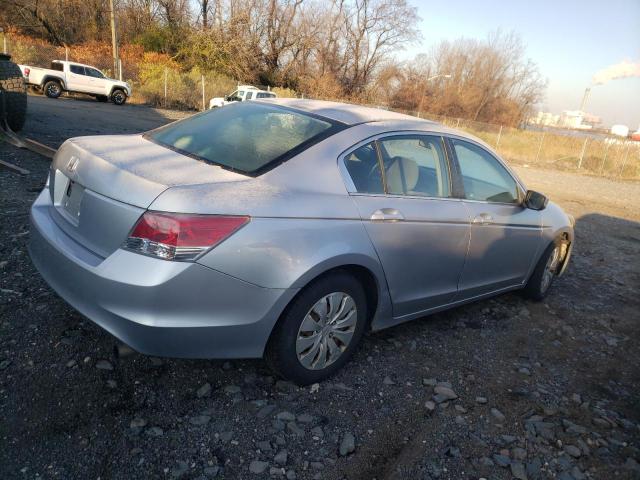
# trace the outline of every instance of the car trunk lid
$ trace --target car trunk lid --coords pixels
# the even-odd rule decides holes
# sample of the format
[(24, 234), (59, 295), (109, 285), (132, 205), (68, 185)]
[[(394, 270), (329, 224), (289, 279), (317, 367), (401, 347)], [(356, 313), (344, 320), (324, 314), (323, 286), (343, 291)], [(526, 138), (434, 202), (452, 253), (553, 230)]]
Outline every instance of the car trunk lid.
[(68, 140), (60, 148), (53, 159), (50, 176), (50, 188), (53, 205), (51, 213), (58, 226), (76, 241), (99, 256), (106, 258), (122, 244), (140, 216), (161, 193), (172, 187), (198, 184), (236, 181), (247, 177), (196, 160), (155, 144), (140, 135), (120, 135), (116, 136), (85, 137)]

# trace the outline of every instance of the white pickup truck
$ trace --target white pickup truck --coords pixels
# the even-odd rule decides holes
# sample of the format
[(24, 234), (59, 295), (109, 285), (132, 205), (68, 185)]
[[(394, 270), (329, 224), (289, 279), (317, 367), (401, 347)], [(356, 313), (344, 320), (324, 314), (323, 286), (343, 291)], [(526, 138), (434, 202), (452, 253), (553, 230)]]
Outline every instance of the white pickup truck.
[(110, 100), (117, 105), (123, 105), (131, 94), (131, 86), (125, 82), (108, 78), (97, 68), (73, 62), (54, 60), (49, 69), (23, 65), (19, 65), (27, 84), (42, 90), (48, 98), (57, 98), (65, 91), (81, 93), (94, 96), (97, 100), (105, 102)]
[(210, 100), (209, 107), (211, 109), (223, 106), (231, 103), (261, 98), (276, 98), (276, 94), (270, 91), (260, 89), (254, 86), (248, 85), (240, 85), (234, 92), (224, 97), (215, 97)]

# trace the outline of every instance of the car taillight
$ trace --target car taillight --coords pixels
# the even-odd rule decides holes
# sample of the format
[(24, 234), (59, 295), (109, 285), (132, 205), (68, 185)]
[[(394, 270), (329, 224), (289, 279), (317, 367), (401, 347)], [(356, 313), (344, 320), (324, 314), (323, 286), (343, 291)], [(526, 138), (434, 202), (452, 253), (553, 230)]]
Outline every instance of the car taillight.
[(139, 219), (123, 246), (127, 250), (167, 260), (176, 260), (183, 261), (192, 260), (202, 253), (218, 244), (230, 236), (249, 221), (250, 217), (244, 216), (200, 215), (165, 213), (147, 211)]
[(24, 68), (24, 76), (27, 77), (28, 77), (30, 73), (30, 69), (28, 68)]

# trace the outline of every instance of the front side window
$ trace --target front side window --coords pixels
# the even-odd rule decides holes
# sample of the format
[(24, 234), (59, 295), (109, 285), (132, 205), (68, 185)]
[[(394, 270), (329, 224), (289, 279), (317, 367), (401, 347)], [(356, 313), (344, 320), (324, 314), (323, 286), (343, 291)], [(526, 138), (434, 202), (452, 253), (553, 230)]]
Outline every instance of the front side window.
[(237, 95), (237, 99), (240, 101), (242, 101), (245, 93), (244, 91), (238, 91)]
[(452, 143), (459, 163), (465, 192), (465, 198), (472, 200), (505, 203), (519, 203), (518, 185), (514, 179), (496, 158), (484, 149), (474, 144), (452, 138)]
[(450, 197), (449, 175), (442, 138), (438, 136), (422, 135), (405, 135), (385, 138), (379, 141), (381, 155), (383, 160), (387, 190), (388, 194), (433, 197)]
[(104, 76), (99, 70), (87, 67), (86, 69), (85, 67), (86, 73), (86, 74), (92, 77), (103, 79), (105, 78)]
[(211, 110), (168, 125), (147, 133), (145, 137), (180, 153), (245, 174), (256, 175), (301, 152), (305, 149), (344, 128), (343, 124), (288, 108), (253, 102), (232, 103), (222, 108)]
[(381, 172), (376, 149), (375, 143), (372, 142), (358, 148), (349, 154), (344, 159), (344, 164), (358, 193), (368, 193), (379, 194), (384, 193)]
[(71, 73), (82, 75), (85, 75), (85, 68), (81, 66), (77, 65), (70, 65), (70, 69)]

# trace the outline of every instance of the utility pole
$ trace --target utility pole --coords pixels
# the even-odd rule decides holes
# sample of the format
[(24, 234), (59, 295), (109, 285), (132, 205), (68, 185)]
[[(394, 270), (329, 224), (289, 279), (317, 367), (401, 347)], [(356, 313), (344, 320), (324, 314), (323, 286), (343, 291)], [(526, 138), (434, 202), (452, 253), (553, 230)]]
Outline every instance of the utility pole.
[(113, 72), (113, 78), (118, 78), (119, 62), (118, 45), (116, 29), (116, 22), (114, 4), (114, 0), (109, 0), (110, 6), (110, 16), (111, 26), (112, 42), (113, 64), (114, 67)]

